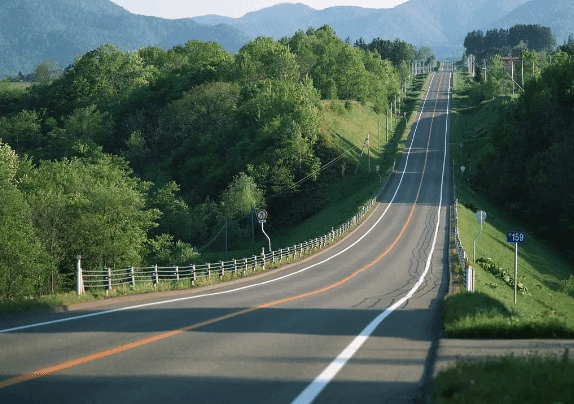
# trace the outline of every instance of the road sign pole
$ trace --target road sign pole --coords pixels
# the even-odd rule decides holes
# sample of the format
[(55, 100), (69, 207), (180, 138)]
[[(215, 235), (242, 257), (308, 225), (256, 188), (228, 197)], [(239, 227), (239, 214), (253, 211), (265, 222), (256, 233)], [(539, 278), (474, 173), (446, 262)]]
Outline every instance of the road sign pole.
[(265, 231), (264, 232), (264, 228), (263, 225), (264, 221), (259, 222), (261, 223), (261, 228), (263, 233), (266, 237), (268, 239), (269, 251), (270, 252), (272, 251), (271, 246), (271, 241), (269, 237)]
[(473, 244), (473, 263), (475, 262), (476, 248), (476, 242), (482, 232), (483, 224), (486, 218), (486, 212), (485, 212), (481, 210), (476, 213), (476, 217), (477, 221), (480, 225), (480, 230), (476, 237), (475, 238)]
[(518, 244), (516, 241), (515, 246), (515, 257), (514, 276), (514, 304), (516, 304), (517, 300), (517, 274), (518, 252)]
[(271, 241), (269, 237), (265, 231), (264, 230), (263, 224), (265, 223), (268, 216), (267, 212), (264, 210), (260, 209), (257, 213), (257, 217), (259, 221), (261, 224), (261, 228), (263, 233), (266, 237), (268, 239), (269, 247), (269, 252), (270, 254), (272, 250), (271, 247)]
[(517, 271), (518, 265), (518, 244), (524, 243), (526, 238), (524, 232), (511, 231), (507, 233), (507, 242), (515, 244), (514, 275), (514, 305), (517, 301), (517, 287), (518, 279), (517, 275), (518, 269)]

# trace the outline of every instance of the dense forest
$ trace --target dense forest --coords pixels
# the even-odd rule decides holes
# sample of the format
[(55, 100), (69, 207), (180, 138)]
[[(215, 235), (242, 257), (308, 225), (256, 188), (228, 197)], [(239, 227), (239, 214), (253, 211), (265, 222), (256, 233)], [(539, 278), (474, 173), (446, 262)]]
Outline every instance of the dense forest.
[[(478, 162), (476, 169), (474, 163), (470, 182), (473, 187), (488, 195), (514, 215), (530, 225), (537, 234), (564, 248), (570, 256), (574, 255), (574, 146), (574, 42), (572, 38), (553, 52), (544, 53), (522, 50), (521, 58), (526, 68), (515, 71), (515, 84), (509, 78), (509, 70), (496, 54), (490, 61), (486, 79), (475, 83), (472, 92), (477, 102), (495, 97), (502, 97), (503, 102), (495, 123), (488, 131), (488, 146), (472, 158)], [(511, 97), (513, 86), (516, 87), (516, 95)], [(523, 92), (517, 85), (524, 82)]]
[[(352, 100), (371, 106), (375, 112), (385, 113), (409, 77), (408, 60), (382, 58), (376, 46), (353, 46), (339, 39), (328, 25), (277, 40), (261, 36), (242, 47), (237, 54), (230, 54), (216, 43), (193, 40), (169, 49), (149, 47), (127, 53), (108, 43), (80, 56), (60, 73), (48, 61), (34, 70), (38, 81), (28, 88), (0, 81), (0, 217), (0, 299), (16, 299), (70, 289), (76, 253), (81, 255), (84, 268), (121, 267), (149, 262), (166, 265), (190, 263), (197, 258), (197, 247), (209, 242), (226, 222), (232, 235), (246, 236), (249, 231), (246, 220), (253, 208), (267, 207), (271, 216), (276, 212), (274, 226), (284, 226), (312, 215), (325, 205), (324, 185), (335, 173), (319, 169), (338, 153), (318, 127), (324, 100)], [(396, 43), (415, 52), (414, 47)]]
[(507, 29), (493, 29), (489, 30), (485, 33), (480, 30), (469, 32), (466, 36), (464, 42), (465, 51), (467, 55), (473, 54), (479, 59), (487, 59), (496, 54), (503, 56), (520, 56), (520, 52), (524, 49), (539, 52), (545, 52), (554, 50), (556, 46), (556, 40), (551, 31), (550, 28), (538, 25), (529, 25), (519, 24)]

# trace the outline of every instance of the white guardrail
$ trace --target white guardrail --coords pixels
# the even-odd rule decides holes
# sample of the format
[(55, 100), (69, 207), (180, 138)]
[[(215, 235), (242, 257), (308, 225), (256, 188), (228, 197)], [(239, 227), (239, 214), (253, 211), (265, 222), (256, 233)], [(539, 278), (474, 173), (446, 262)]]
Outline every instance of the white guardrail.
[(288, 260), (294, 260), (301, 256), (310, 254), (327, 246), (357, 226), (375, 203), (377, 199), (385, 190), (395, 169), (394, 163), (392, 169), (382, 183), (376, 196), (371, 199), (366, 205), (362, 206), (357, 214), (338, 228), (320, 237), (288, 247), (266, 253), (264, 247), (262, 253), (248, 258), (236, 259), (212, 263), (162, 267), (156, 265), (145, 267), (130, 267), (118, 269), (104, 268), (100, 270), (82, 270), (81, 265), (81, 256), (77, 256), (76, 281), (78, 295), (85, 293), (85, 288), (102, 289), (108, 291), (117, 286), (128, 285), (134, 287), (139, 283), (152, 283), (156, 285), (162, 281), (178, 281), (187, 279), (193, 282), (199, 279), (215, 276), (222, 277), (228, 273), (246, 272), (248, 270), (264, 269)]
[(460, 240), (459, 234), (458, 221), (458, 200), (456, 196), (456, 186), (454, 180), (454, 160), (452, 173), (453, 183), (453, 217), (454, 239), (455, 244), (460, 264), (463, 269), (464, 285), (468, 291), (474, 291), (474, 281), (475, 275), (473, 267), (469, 265), (469, 261), (465, 251)]

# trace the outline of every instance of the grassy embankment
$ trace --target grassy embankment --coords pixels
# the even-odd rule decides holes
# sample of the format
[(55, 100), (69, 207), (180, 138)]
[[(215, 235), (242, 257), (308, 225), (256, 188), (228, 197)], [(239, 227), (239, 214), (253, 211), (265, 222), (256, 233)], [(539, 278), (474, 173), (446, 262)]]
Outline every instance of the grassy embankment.
[[(480, 229), (475, 217), (476, 211), (483, 210), (488, 214), (482, 232), (476, 242), (476, 260), (487, 257), (493, 261), (489, 271), (478, 262), (470, 263), (476, 269), (475, 294), (463, 293), (451, 295), (444, 300), (445, 331), (449, 337), (497, 338), (574, 337), (574, 295), (567, 285), (567, 280), (574, 272), (574, 266), (558, 250), (536, 237), (526, 224), (520, 223), (498, 206), (470, 188), (465, 180), (468, 173), (455, 169), (455, 178), (457, 189), (460, 237), (469, 259), (473, 259), (473, 243)], [(469, 92), (462, 75), (457, 75), (453, 100), (452, 131), (452, 156), (455, 161), (455, 167), (466, 166), (469, 171), (473, 168), (467, 151), (472, 150), (471, 159), (476, 161), (488, 146), (488, 132), (493, 130), (494, 118), (502, 100), (497, 99), (474, 106), (469, 97)], [(518, 247), (518, 282), (519, 292), (515, 306), (513, 285), (515, 245), (506, 242), (506, 232), (515, 230), (525, 232), (527, 241)]]
[[(380, 181), (375, 169), (376, 165), (380, 165), (380, 172), (382, 179), (390, 172), (395, 159), (398, 160), (417, 111), (423, 88), (428, 84), (429, 76), (419, 76), (414, 82), (401, 109), (401, 113), (407, 112), (406, 118), (395, 119), (393, 123), (393, 132), (386, 134), (386, 114), (375, 114), (371, 105), (364, 105), (350, 101), (323, 101), (323, 109), (320, 113), (321, 128), (327, 139), (340, 153), (349, 152), (350, 160), (346, 163), (343, 176), (341, 163), (337, 163), (342, 175), (334, 181), (329, 182), (328, 189), (329, 200), (324, 209), (316, 215), (289, 229), (281, 229), (279, 234), (270, 234), (274, 249), (283, 248), (319, 237), (340, 226), (358, 212), (359, 208), (369, 201), (378, 190)], [(199, 280), (193, 285), (187, 280), (177, 282), (162, 282), (158, 285), (146, 284), (138, 285), (134, 288), (126, 287), (117, 287), (107, 293), (103, 290), (89, 290), (84, 296), (77, 296), (75, 292), (56, 294), (24, 302), (10, 302), (0, 303), (0, 313), (28, 310), (45, 307), (51, 307), (96, 300), (108, 297), (159, 291), (178, 290), (210, 284), (250, 275), (262, 271), (258, 269), (240, 274), (228, 274), (222, 279), (215, 277)], [(229, 259), (248, 257), (261, 252), (261, 247), (267, 246), (267, 239), (261, 238), (256, 244), (248, 249), (237, 249), (228, 251)], [(224, 252), (201, 255), (204, 262), (216, 262), (220, 260), (227, 260)], [(359, 157), (367, 134), (370, 134), (371, 149), (370, 170), (367, 149), (359, 162)], [(390, 151), (387, 146), (390, 141), (394, 146)], [(358, 161), (359, 167), (356, 176), (354, 173)]]
[[(487, 217), (482, 232), (476, 242), (476, 261), (489, 257), (491, 265), (485, 268), (477, 262), (471, 263), (476, 269), (475, 292), (460, 292), (449, 295), (443, 302), (443, 314), (445, 333), (448, 337), (485, 339), (492, 338), (574, 338), (574, 282), (568, 281), (574, 272), (574, 266), (561, 253), (529, 231), (528, 225), (514, 219), (498, 206), (468, 187), (464, 175), (457, 168), (455, 177), (457, 189), (460, 237), (469, 259), (473, 259), (473, 243), (480, 229), (475, 216), (476, 210), (485, 210)], [(574, 364), (566, 350), (562, 357), (544, 357), (534, 354), (523, 357), (508, 356), (477, 361), (459, 361), (448, 370), (440, 372), (435, 381), (433, 403), (494, 403), (526, 402), (534, 404), (574, 402), (574, 390), (572, 383)], [(488, 132), (493, 129), (494, 116), (502, 100), (498, 99), (474, 105), (469, 97), (469, 81), (462, 75), (457, 75), (453, 100), (452, 141), (452, 154), (456, 168), (465, 165), (469, 170), (472, 166), (467, 150), (472, 150), (471, 159), (476, 161), (488, 145)], [(518, 303), (514, 304), (514, 245), (506, 241), (506, 231), (523, 231), (526, 235), (526, 242), (518, 247)]]

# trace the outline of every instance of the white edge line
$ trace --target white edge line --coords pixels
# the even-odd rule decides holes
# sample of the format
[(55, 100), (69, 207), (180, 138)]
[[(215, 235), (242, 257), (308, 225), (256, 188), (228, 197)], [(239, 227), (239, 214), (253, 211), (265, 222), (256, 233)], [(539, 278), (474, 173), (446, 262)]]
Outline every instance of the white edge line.
[(321, 392), (333, 379), (336, 375), (354, 355), (375, 330), (393, 311), (407, 302), (414, 294), (422, 284), (430, 268), (430, 263), (433, 256), (439, 231), (443, 196), (444, 180), (446, 162), (447, 146), (448, 123), (450, 104), (450, 79), (451, 75), (449, 75), (448, 103), (445, 133), (445, 138), (441, 184), (441, 189), (439, 201), (439, 212), (434, 233), (433, 241), (429, 255), (426, 262), (425, 268), (418, 281), (406, 295), (381, 313), (365, 327), (341, 353), (292, 401), (292, 404), (309, 404), (313, 402)]
[[(4, 329), (0, 329), (0, 334), (25, 330), (33, 328), (67, 322), (129, 310), (164, 304), (166, 304), (205, 297), (209, 297), (237, 292), (259, 286), (279, 281), (292, 276), (299, 274), (312, 268), (327, 262), (346, 252), (360, 242), (375, 228), (385, 215), (395, 199), (407, 170), (408, 162), (411, 150), (416, 134), (422, 113), (428, 97), (428, 92), (427, 90), (414, 130), (410, 145), (407, 151), (405, 163), (405, 168), (402, 173), (399, 183), (395, 192), (387, 207), (376, 222), (356, 241), (338, 253), (333, 255), (326, 259), (292, 273), (266, 281), (229, 290), (171, 299), (158, 302), (147, 303), (91, 313), (37, 323), (35, 323)], [(429, 89), (435, 77), (434, 74), (429, 85)]]

